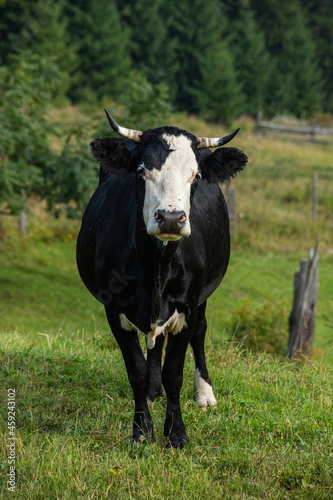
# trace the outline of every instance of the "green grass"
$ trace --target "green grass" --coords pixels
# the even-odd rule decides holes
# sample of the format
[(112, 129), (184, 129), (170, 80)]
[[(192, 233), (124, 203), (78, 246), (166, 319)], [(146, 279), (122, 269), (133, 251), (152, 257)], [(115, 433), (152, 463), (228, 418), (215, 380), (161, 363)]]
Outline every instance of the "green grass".
[[(193, 400), (193, 360), (190, 352), (186, 360), (182, 404), (184, 416), (191, 442), (184, 450), (164, 450), (165, 439), (162, 434), (165, 403), (163, 398), (151, 405), (158, 441), (135, 446), (129, 443), (132, 415), (132, 396), (119, 351), (113, 340), (106, 333), (90, 332), (70, 336), (60, 333), (49, 337), (49, 343), (11, 334), (0, 340), (1, 396), (5, 401), (8, 388), (16, 387), (16, 419), (17, 489), (14, 498), (35, 500), (96, 499), (203, 499), (207, 497), (214, 499), (330, 499), (333, 493), (332, 478), (333, 467), (332, 446), (332, 369), (320, 364), (302, 366), (270, 358), (266, 355), (245, 355), (233, 345), (208, 346), (208, 359), (219, 405), (217, 409), (199, 410)], [(4, 404), (1, 410), (3, 426), (1, 473), (6, 474), (6, 409)], [(2, 482), (1, 498), (9, 498)]]
[(94, 317), (98, 315), (104, 319), (103, 311), (86, 291), (78, 275), (75, 259), (75, 241), (64, 244), (60, 242), (51, 244), (46, 244), (35, 242), (33, 247), (30, 243), (28, 249), (17, 251), (16, 256), (0, 255), (1, 275), (0, 306), (0, 324), (2, 329), (8, 331), (49, 333), (50, 334), (60, 331), (64, 331), (69, 333), (86, 328), (91, 331), (94, 327)]

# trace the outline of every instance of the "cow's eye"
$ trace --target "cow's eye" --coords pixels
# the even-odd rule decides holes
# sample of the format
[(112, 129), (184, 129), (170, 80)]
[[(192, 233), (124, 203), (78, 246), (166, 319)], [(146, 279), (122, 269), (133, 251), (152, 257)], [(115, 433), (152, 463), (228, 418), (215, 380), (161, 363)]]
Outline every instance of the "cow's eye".
[(139, 179), (143, 181), (146, 179), (146, 176), (144, 167), (140, 167), (142, 166), (138, 167), (136, 172), (137, 174), (138, 179)]
[(192, 171), (192, 173), (191, 177), (190, 177), (188, 182), (193, 183), (193, 182), (199, 180), (197, 179), (201, 178), (201, 173), (199, 172)]

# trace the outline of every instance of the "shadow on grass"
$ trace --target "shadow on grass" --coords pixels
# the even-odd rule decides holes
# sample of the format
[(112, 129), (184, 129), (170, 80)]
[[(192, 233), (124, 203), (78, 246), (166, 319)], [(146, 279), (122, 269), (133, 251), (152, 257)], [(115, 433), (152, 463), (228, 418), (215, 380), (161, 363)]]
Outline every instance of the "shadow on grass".
[[(113, 425), (123, 422), (124, 427), (129, 430), (132, 411), (131, 401), (132, 393), (120, 358), (119, 363), (113, 357), (108, 360), (104, 357), (86, 358), (77, 356), (47, 355), (41, 356), (32, 352), (33, 346), (18, 352), (8, 352), (0, 351), (0, 363), (1, 367), (0, 382), (1, 387), (6, 391), (10, 388), (14, 388), (16, 392), (16, 430), (24, 430), (24, 434), (29, 433), (54, 433), (74, 435), (97, 433), (106, 438)], [(7, 409), (3, 407), (2, 411), (5, 421)], [(113, 419), (116, 412), (117, 420)]]

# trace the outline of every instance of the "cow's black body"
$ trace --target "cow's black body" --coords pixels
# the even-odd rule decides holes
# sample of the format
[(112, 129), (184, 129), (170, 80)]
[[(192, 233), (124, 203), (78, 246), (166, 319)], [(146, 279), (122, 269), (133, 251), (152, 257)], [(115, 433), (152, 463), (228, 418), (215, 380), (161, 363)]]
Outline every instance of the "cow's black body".
[[(116, 171), (110, 167), (110, 173), (100, 175), (100, 182), (85, 212), (78, 240), (77, 253), (78, 268), (83, 281), (91, 293), (104, 304), (109, 324), (122, 351), (135, 399), (135, 412), (133, 428), (133, 439), (137, 441), (147, 435), (153, 436), (153, 427), (146, 399), (152, 400), (163, 392), (162, 383), (167, 395), (167, 406), (164, 432), (170, 446), (183, 447), (187, 439), (179, 405), (179, 396), (182, 383), (183, 364), (187, 347), (191, 342), (195, 357), (196, 367), (205, 383), (210, 384), (204, 356), (204, 340), (206, 328), (205, 312), (206, 300), (219, 285), (226, 271), (229, 259), (230, 246), (228, 213), (222, 193), (217, 183), (209, 183), (204, 179), (198, 180), (193, 188), (190, 216), (191, 235), (178, 241), (170, 241), (166, 244), (154, 237), (147, 234), (142, 216), (144, 190), (135, 172), (135, 165), (139, 162), (140, 148), (123, 139), (111, 139), (126, 145), (126, 168)], [(175, 334), (169, 333), (164, 364), (161, 371), (161, 358), (163, 343), (169, 328), (168, 321), (176, 312), (185, 316), (185, 323), (180, 332)], [(138, 338), (138, 332), (149, 336), (153, 326), (166, 325), (165, 331), (154, 339), (154, 346), (147, 351), (147, 361), (142, 352)], [(199, 163), (204, 162), (209, 153), (196, 152)], [(103, 166), (112, 160), (112, 156), (103, 160), (95, 153)], [(120, 317), (125, 317), (127, 329), (121, 321)]]

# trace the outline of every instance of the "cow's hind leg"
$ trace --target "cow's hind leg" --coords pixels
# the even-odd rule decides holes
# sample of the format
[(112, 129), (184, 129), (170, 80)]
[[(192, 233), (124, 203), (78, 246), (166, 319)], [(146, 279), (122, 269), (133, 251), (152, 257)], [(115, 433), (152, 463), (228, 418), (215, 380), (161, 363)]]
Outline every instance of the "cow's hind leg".
[(206, 302), (204, 302), (198, 309), (198, 313), (196, 326), (190, 342), (192, 347), (195, 359), (195, 375), (194, 379), (195, 395), (195, 399), (199, 406), (204, 408), (208, 406), (216, 406), (217, 402), (214, 395), (208, 373), (206, 363), (204, 346), (207, 324), (205, 316)]
[(163, 384), (167, 397), (167, 401), (166, 416), (164, 428), (164, 434), (168, 439), (166, 447), (183, 448), (189, 441), (182, 418), (180, 406), (180, 395), (183, 379), (183, 370), (186, 351), (189, 343), (191, 332), (189, 328), (185, 328), (179, 333), (175, 335), (169, 333), (165, 358), (162, 371), (162, 378)]
[(115, 338), (121, 350), (127, 371), (129, 381), (133, 391), (135, 408), (132, 439), (137, 442), (146, 437), (154, 440), (153, 424), (148, 407), (147, 399), (148, 391), (148, 364), (143, 354), (138, 337), (136, 332), (124, 330), (121, 326), (119, 320), (113, 316), (111, 312), (106, 309), (108, 320)]

